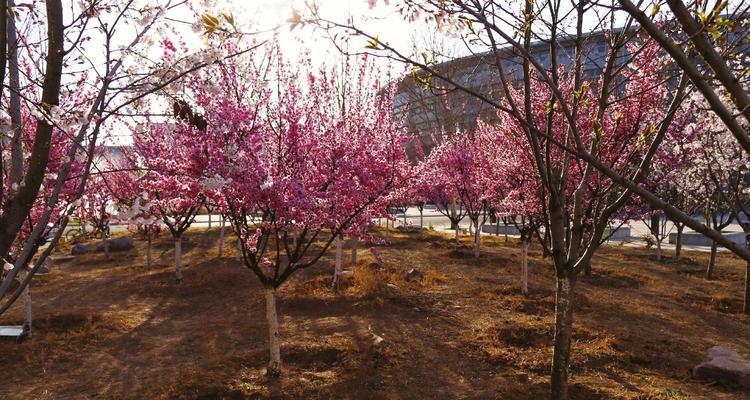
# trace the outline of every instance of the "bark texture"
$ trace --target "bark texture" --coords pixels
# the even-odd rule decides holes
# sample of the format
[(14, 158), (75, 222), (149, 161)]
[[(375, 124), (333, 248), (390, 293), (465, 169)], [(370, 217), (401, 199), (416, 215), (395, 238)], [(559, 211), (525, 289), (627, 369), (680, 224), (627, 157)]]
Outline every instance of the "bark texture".
[(266, 315), (268, 324), (270, 360), (267, 369), (267, 376), (276, 377), (280, 376), (281, 372), (280, 341), (278, 318), (276, 306), (275, 291), (274, 287), (265, 287), (264, 289), (266, 301)]
[(221, 227), (219, 236), (218, 245), (218, 256), (220, 259), (223, 255), (224, 240), (225, 232), (225, 222), (223, 218), (221, 218), (220, 223)]
[(179, 283), (183, 280), (183, 276), (181, 264), (182, 248), (181, 243), (182, 245), (182, 239), (179, 235), (175, 240), (175, 269), (176, 279)]
[(553, 358), (551, 380), (551, 400), (566, 400), (569, 398), (568, 393), (569, 364), (571, 349), (571, 342), (573, 318), (573, 311), (575, 279), (565, 275), (557, 276), (556, 291), (555, 314), (555, 326), (553, 350)]
[(709, 280), (713, 280), (713, 275), (715, 264), (718, 244), (714, 241), (711, 246), (710, 256), (709, 259), (705, 274), (705, 279)]
[(153, 254), (152, 249), (152, 245), (153, 239), (151, 234), (148, 234), (147, 239), (147, 270), (150, 270), (152, 266), (152, 256)]
[(481, 236), (481, 230), (477, 221), (476, 225), (475, 234), (475, 245), (474, 254), (475, 258), (479, 258), (480, 256)]
[(521, 277), (521, 286), (522, 294), (528, 295), (528, 256), (529, 242), (525, 240), (522, 243), (522, 254)]
[(337, 290), (339, 286), (339, 279), (341, 275), (342, 271), (342, 258), (343, 252), (342, 239), (339, 235), (335, 240), (336, 245), (335, 252), (335, 265), (333, 281), (332, 282), (332, 287)]

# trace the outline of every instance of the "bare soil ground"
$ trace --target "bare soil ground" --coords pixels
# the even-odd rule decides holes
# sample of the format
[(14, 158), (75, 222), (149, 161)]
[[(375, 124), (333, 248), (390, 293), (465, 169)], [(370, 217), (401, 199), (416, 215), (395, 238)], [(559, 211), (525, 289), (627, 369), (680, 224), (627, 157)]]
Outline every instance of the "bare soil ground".
[[(280, 289), (279, 302), (284, 373), (278, 382), (263, 376), (267, 359), (267, 331), (262, 293), (255, 277), (234, 258), (234, 240), (227, 241), (224, 258), (217, 258), (217, 231), (191, 231), (183, 241), (185, 280), (180, 284), (174, 283), (172, 240), (165, 234), (156, 244), (154, 269), (145, 269), (145, 243), (138, 241), (136, 250), (117, 254), (111, 262), (102, 254), (85, 255), (53, 267), (51, 274), (36, 277), (32, 289), (35, 317), (33, 338), (20, 343), (0, 340), (0, 398), (5, 399), (216, 399), (270, 398), (345, 399), (543, 399), (548, 393), (554, 297), (553, 268), (536, 247), (530, 253), (530, 296), (524, 297), (519, 291), (520, 245), (494, 237), (485, 240), (479, 260), (473, 259), (469, 237), (456, 245), (448, 235), (432, 232), (390, 235), (393, 243), (379, 247), (385, 268), (374, 272), (368, 267), (374, 258), (360, 246), (357, 272), (337, 294), (330, 289), (333, 250), (316, 266), (298, 275)], [(720, 253), (714, 281), (676, 272), (678, 265), (704, 265), (707, 254), (687, 252), (683, 261), (654, 261), (654, 250), (608, 246), (593, 260), (593, 276), (580, 278), (577, 290), (571, 389), (573, 399), (750, 399), (750, 395), (738, 389), (692, 379), (688, 371), (703, 359), (706, 349), (717, 344), (730, 345), (750, 358), (750, 317), (740, 313), (744, 263), (730, 254)], [(20, 302), (0, 319), (0, 324), (18, 324), (22, 319)], [(426, 273), (422, 282), (407, 282), (403, 276), (412, 267)], [(385, 339), (374, 346), (372, 332)]]

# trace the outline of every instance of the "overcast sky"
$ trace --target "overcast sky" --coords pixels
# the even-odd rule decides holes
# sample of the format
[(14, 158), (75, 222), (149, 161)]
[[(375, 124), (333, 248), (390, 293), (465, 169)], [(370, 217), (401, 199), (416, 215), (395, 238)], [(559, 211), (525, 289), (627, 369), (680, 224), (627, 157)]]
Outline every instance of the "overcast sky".
[[(367, 0), (317, 0), (320, 16), (330, 20), (344, 22), (351, 16), (357, 26), (374, 35), (378, 36), (379, 40), (407, 52), (413, 47), (414, 36), (423, 37), (431, 34), (434, 29), (427, 26), (423, 23), (408, 23), (402, 16), (398, 14), (393, 6), (386, 6), (382, 0), (371, 10)], [(303, 0), (233, 0), (229, 2), (222, 2), (226, 6), (231, 7), (239, 18), (245, 18), (249, 25), (257, 30), (264, 30), (285, 23), (292, 15), (294, 9), (299, 10), (304, 16), (306, 12)], [(278, 30), (279, 39), (283, 48), (289, 55), (309, 49), (314, 61), (335, 60), (341, 56), (324, 34), (311, 28), (298, 28), (292, 31), (286, 25)], [(363, 49), (366, 44), (365, 38), (352, 38), (350, 44), (351, 51)]]

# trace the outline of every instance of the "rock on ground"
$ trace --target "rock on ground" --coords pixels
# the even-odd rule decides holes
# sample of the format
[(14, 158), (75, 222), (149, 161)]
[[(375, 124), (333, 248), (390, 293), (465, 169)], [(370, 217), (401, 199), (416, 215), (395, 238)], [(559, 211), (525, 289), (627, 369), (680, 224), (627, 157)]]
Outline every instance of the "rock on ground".
[(420, 280), (424, 279), (424, 273), (416, 269), (413, 268), (406, 272), (405, 277), (407, 281), (411, 281)]
[[(126, 251), (132, 249), (134, 246), (134, 241), (132, 236), (124, 236), (117, 238), (108, 240), (109, 250), (112, 251)], [(104, 243), (99, 243), (96, 247), (96, 251), (99, 252), (104, 251)]]
[[(132, 249), (134, 246), (134, 241), (132, 236), (124, 236), (117, 238), (108, 240), (109, 248), (110, 251), (126, 251)], [(71, 251), (71, 254), (76, 255), (92, 252), (100, 252), (104, 251), (104, 243), (98, 243), (95, 245), (90, 245), (78, 244), (74, 245)]]
[(750, 389), (750, 362), (744, 358), (732, 348), (721, 346), (714, 346), (707, 350), (708, 359), (695, 367), (693, 370), (693, 378), (709, 380), (734, 386), (739, 386)]

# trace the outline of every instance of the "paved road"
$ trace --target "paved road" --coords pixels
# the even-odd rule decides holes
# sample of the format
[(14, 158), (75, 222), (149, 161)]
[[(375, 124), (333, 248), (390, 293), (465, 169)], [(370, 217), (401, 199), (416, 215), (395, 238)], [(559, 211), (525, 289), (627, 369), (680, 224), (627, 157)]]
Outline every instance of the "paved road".
[[(427, 206), (424, 210), (422, 219), (425, 227), (431, 226), (437, 230), (446, 230), (450, 229), (450, 220), (446, 217), (438, 212), (432, 207)], [(630, 238), (625, 241), (628, 245), (640, 246), (644, 245), (641, 238), (649, 232), (648, 228), (642, 221), (634, 221), (627, 225), (631, 230)], [(420, 225), (420, 219), (419, 210), (415, 207), (407, 209), (406, 214), (400, 213), (395, 215), (396, 221), (396, 225)], [(198, 215), (192, 227), (208, 227), (209, 215)], [(733, 223), (723, 231), (729, 233), (736, 232), (743, 232), (739, 224)], [(684, 245), (683, 248), (691, 250), (707, 251), (711, 249), (707, 246), (694, 246)], [(213, 227), (219, 227), (220, 215), (213, 215), (211, 218)], [(459, 225), (461, 228), (469, 230), (469, 218), (464, 218)], [(671, 222), (666, 222), (666, 229), (667, 234), (676, 232)], [(674, 248), (674, 245), (668, 244), (666, 238), (661, 246), (666, 250)], [(112, 232), (125, 230), (125, 226), (112, 225)], [(686, 227), (684, 233), (693, 233), (695, 232)]]

